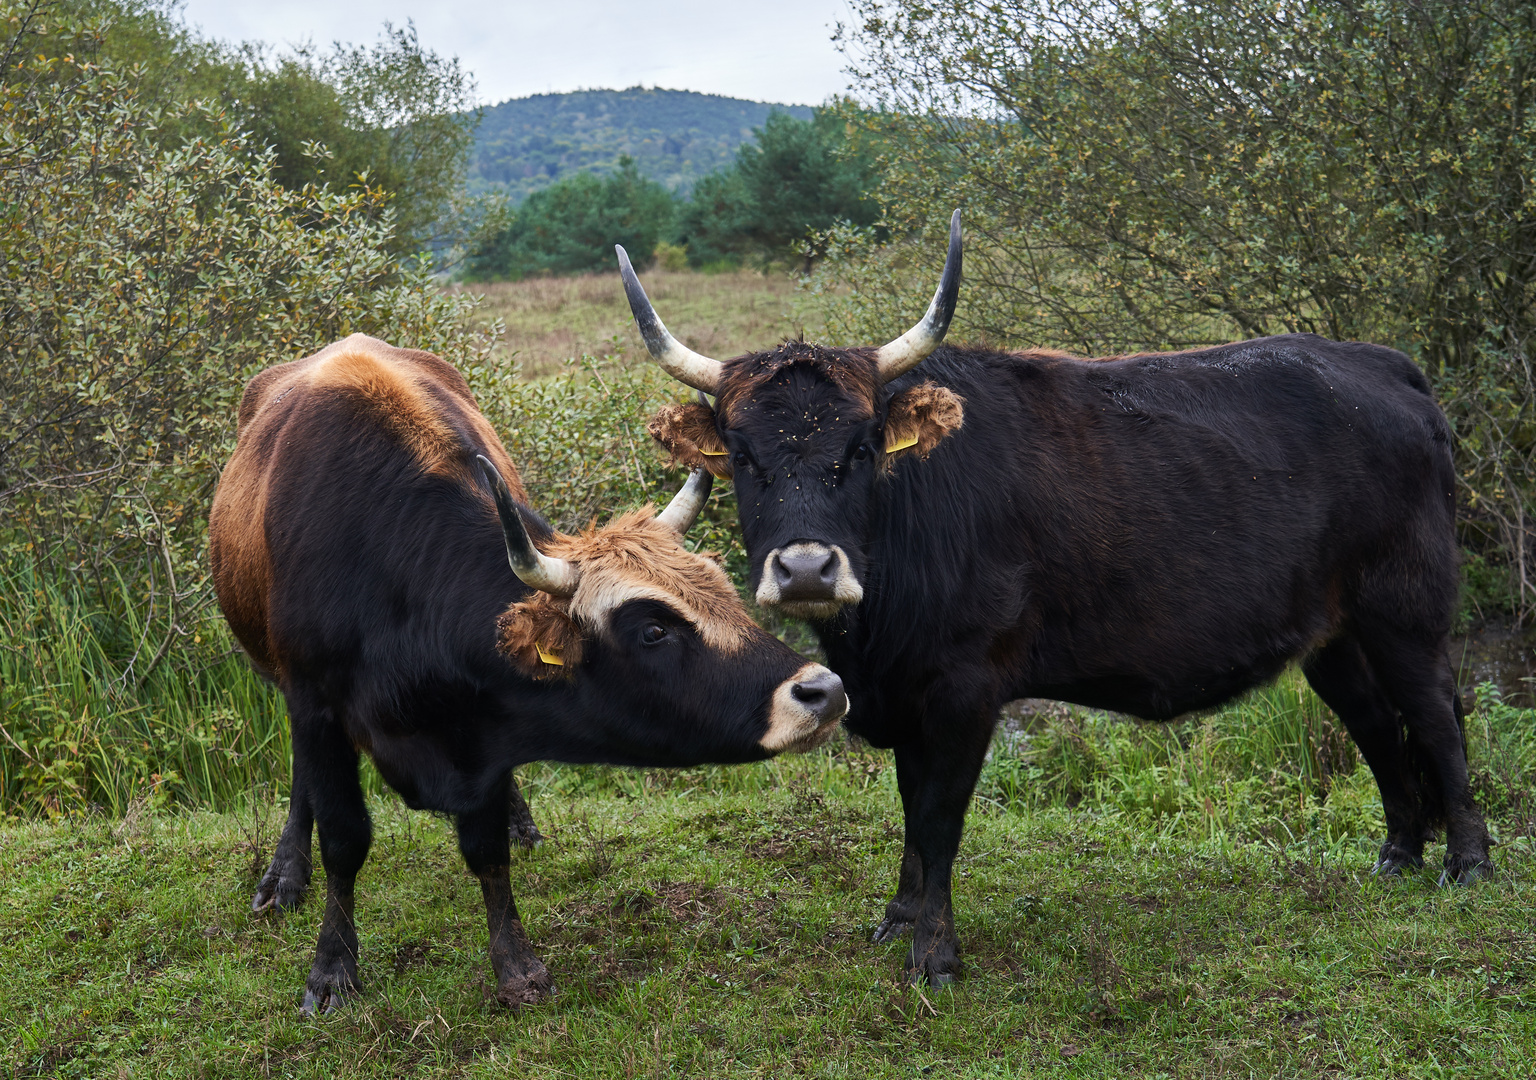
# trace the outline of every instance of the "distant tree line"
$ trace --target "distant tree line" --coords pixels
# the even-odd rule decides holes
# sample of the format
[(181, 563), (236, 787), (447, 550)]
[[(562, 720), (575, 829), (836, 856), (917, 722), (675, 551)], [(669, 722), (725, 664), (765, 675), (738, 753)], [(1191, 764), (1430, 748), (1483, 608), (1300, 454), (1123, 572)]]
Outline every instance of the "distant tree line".
[(504, 225), (487, 236), (466, 261), (466, 276), (473, 280), (516, 279), (543, 273), (561, 274), (613, 269), (613, 244), (622, 243), (638, 265), (647, 265), (660, 252), (671, 262), (705, 268), (779, 264), (807, 267), (822, 253), (816, 238), (840, 223), (860, 227), (876, 226), (880, 210), (871, 193), (878, 187), (876, 155), (867, 143), (856, 148), (848, 139), (850, 105), (817, 109), (812, 119), (800, 120), (780, 111), (771, 114), (752, 142), (741, 145), (731, 166), (706, 176), (695, 185), (690, 200), (677, 199), (658, 183), (641, 176), (634, 161), (623, 158), (619, 171), (603, 179), (580, 173), (532, 194), (508, 214)]

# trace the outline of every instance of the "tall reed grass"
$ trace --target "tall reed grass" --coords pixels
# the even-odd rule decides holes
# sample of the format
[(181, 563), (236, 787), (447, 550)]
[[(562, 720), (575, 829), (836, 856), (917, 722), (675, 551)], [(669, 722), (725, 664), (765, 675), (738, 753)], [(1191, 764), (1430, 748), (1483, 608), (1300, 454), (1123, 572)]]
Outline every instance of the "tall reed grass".
[(46, 572), (28, 552), (12, 550), (0, 563), (0, 814), (58, 814), (95, 808), (119, 816), (134, 803), (180, 802), (213, 807), (228, 807), (259, 784), (286, 785), (289, 775), (290, 740), (281, 695), (253, 673), (221, 622), (207, 618), (188, 631), (193, 648), (170, 651), (173, 662), (149, 667), (157, 642), (148, 641), (127, 584), (115, 582), (110, 612), (91, 605), (69, 575)]

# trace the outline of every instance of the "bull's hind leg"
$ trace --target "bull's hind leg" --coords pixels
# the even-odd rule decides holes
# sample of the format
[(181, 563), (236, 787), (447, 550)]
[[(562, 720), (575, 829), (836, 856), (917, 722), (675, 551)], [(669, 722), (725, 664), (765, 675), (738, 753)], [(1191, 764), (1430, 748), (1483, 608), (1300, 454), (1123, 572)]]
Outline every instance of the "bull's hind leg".
[(269, 867), (257, 887), (252, 903), (252, 911), (259, 912), (270, 909), (293, 909), (301, 903), (310, 883), (312, 870), (311, 843), (314, 819), (300, 772), (295, 761), (288, 816)]
[(1425, 814), (1431, 827), (1444, 823), (1447, 847), (1441, 883), (1467, 884), (1491, 873), (1487, 827), (1471, 796), (1460, 705), (1444, 636), (1428, 642), (1389, 629), (1362, 636), (1362, 643), (1378, 679), (1404, 721), (1407, 768), (1416, 777), (1424, 793)]
[(1342, 721), (1372, 771), (1381, 794), (1387, 831), (1374, 872), (1389, 875), (1421, 867), (1423, 846), (1431, 832), (1422, 785), (1406, 750), (1402, 721), (1375, 676), (1370, 665), (1355, 639), (1346, 636), (1328, 644), (1307, 660), (1303, 670), (1312, 688)]
[(358, 976), (358, 942), (354, 919), (354, 882), (371, 845), (371, 824), (358, 778), (358, 755), (329, 708), (317, 706), (295, 708), (298, 695), (288, 694), (295, 747), (295, 763), (317, 825), (322, 862), (327, 876), (326, 903), (311, 971), (306, 983), (302, 1009), (306, 1014), (337, 1009), (361, 986)]
[(894, 940), (913, 927), (922, 905), (923, 895), (923, 871), (921, 859), (912, 839), (916, 830), (913, 816), (916, 811), (923, 764), (921, 745), (904, 744), (896, 747), (894, 752), (898, 786), (904, 814), (904, 845), (896, 893), (887, 904), (883, 919), (872, 935), (874, 943), (886, 943)]
[(549, 971), (535, 954), (523, 928), (510, 887), (510, 852), (508, 819), (509, 791), (498, 785), (482, 808), (458, 815), (457, 824), (460, 849), (471, 872), (479, 879), (486, 907), (489, 936), (489, 953), (497, 979), (497, 1000), (513, 1008), (541, 1001), (553, 991)]

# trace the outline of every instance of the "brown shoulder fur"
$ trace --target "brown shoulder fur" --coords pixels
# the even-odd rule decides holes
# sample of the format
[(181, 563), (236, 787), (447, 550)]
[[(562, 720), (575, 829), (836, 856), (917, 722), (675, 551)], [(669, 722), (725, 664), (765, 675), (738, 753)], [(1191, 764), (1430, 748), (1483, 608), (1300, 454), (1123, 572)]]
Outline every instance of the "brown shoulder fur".
[(730, 458), (717, 430), (713, 410), (700, 403), (669, 405), (657, 412), (647, 425), (647, 431), (669, 452), (672, 465), (682, 465), (690, 469), (702, 467), (717, 479), (728, 479), (732, 474)]
[(949, 434), (964, 425), (963, 399), (948, 389), (928, 381), (909, 388), (895, 396), (888, 405), (885, 432), (886, 447), (901, 446), (898, 450), (888, 451), (885, 459), (887, 466), (905, 454), (914, 453), (923, 459)]

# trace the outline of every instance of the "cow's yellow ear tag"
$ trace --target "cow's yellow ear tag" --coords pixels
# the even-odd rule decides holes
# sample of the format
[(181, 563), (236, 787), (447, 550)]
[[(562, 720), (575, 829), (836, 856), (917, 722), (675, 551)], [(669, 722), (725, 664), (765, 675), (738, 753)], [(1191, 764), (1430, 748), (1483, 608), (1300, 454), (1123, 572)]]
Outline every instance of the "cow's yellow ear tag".
[(559, 652), (548, 651), (540, 644), (536, 642), (536, 650), (539, 657), (542, 662), (549, 665), (559, 666), (563, 666), (563, 660)]
[(711, 451), (700, 448), (699, 452), (705, 456), (725, 456), (729, 453), (727, 450), (715, 451)]
[(885, 448), (885, 453), (890, 454), (915, 445), (918, 441), (918, 435), (914, 434), (906, 438), (896, 437), (894, 441), (888, 441)]

